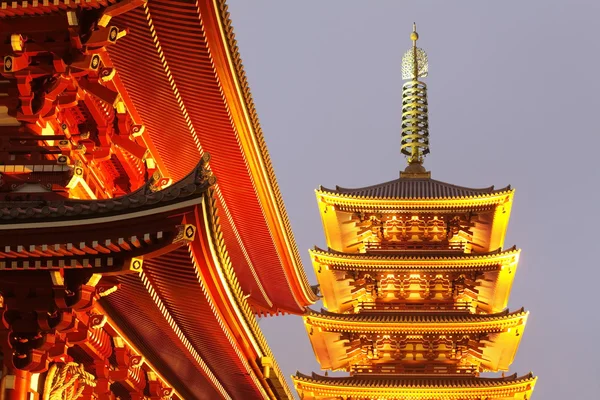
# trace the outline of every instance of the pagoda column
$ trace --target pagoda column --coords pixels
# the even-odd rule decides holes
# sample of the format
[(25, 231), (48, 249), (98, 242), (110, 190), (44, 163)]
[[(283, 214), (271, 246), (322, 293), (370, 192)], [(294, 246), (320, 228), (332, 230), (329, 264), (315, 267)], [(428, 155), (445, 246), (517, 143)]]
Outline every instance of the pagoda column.
[(28, 371), (17, 369), (9, 369), (5, 367), (4, 370), (8, 373), (3, 375), (0, 387), (0, 400), (22, 400), (28, 398), (28, 393), (32, 392), (31, 389), (32, 373)]

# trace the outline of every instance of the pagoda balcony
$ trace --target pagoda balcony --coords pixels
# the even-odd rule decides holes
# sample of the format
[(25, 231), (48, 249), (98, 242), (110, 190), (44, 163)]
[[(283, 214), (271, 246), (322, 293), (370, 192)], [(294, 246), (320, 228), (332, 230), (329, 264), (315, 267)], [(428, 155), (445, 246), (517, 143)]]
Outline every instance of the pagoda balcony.
[(410, 365), (398, 363), (394, 363), (392, 364), (381, 364), (359, 365), (353, 365), (350, 370), (351, 375), (372, 374), (399, 374), (422, 375), (457, 375), (466, 376), (464, 375), (474, 376), (478, 375), (478, 368), (475, 366), (460, 366), (452, 364), (430, 364)]
[(472, 304), (467, 302), (432, 302), (424, 303), (390, 302), (360, 302), (355, 306), (354, 311), (359, 313), (364, 312), (441, 312), (464, 313), (469, 313), (474, 311)]
[(466, 249), (465, 242), (434, 242), (422, 241), (420, 242), (365, 242), (364, 244), (366, 252), (385, 252), (408, 251), (420, 252), (427, 251), (434, 251), (456, 253), (464, 253)]

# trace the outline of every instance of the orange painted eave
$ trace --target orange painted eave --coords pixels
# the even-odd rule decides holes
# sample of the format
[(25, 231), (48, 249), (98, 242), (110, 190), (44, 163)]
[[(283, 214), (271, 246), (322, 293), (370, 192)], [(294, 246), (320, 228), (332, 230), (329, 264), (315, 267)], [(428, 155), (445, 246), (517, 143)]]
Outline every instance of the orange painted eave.
[(311, 290), (304, 272), (275, 177), (273, 172), (269, 155), (256, 118), (253, 104), (249, 94), (233, 33), (225, 0), (204, 0), (198, 2), (202, 14), (206, 37), (209, 44), (214, 65), (223, 90), (238, 137), (248, 164), (249, 172), (260, 201), (283, 267), (297, 302), (302, 306), (313, 305), (317, 297)]
[[(267, 314), (280, 312), (302, 314), (306, 306), (316, 301), (303, 269), (248, 90), (224, 2), (204, 0), (192, 4), (181, 0), (151, 0), (145, 5), (112, 20), (122, 28), (129, 27), (131, 32), (110, 50), (110, 54), (124, 84), (170, 177), (176, 181), (184, 176), (196, 163), (203, 151), (212, 155), (211, 167), (216, 177), (222, 200), (221, 218), (228, 218), (228, 243), (240, 250), (230, 252), (240, 276), (245, 293)], [(144, 63), (130, 55), (136, 52), (143, 57)], [(148, 101), (147, 93), (152, 93), (153, 101)], [(169, 116), (166, 124), (163, 115)]]

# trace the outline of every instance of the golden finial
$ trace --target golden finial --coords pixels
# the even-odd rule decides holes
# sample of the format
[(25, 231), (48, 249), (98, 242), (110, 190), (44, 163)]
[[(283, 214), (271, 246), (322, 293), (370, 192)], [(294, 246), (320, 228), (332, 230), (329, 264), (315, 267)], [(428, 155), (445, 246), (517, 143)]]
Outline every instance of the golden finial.
[(413, 47), (416, 47), (416, 41), (417, 41), (419, 37), (417, 32), (416, 29), (416, 24), (417, 23), (413, 22), (413, 30), (410, 36), (410, 37), (413, 42)]
[(402, 59), (402, 79), (413, 79), (421, 77), (426, 77), (428, 73), (428, 64), (427, 55), (423, 49), (417, 47), (417, 41), (419, 36), (416, 30), (416, 24), (413, 22), (413, 30), (411, 33), (410, 37), (413, 43), (412, 48), (406, 51)]
[(413, 22), (413, 30), (410, 35), (413, 45), (402, 57), (402, 78), (409, 81), (403, 85), (402, 98), (402, 133), (401, 152), (407, 156), (408, 166), (403, 175), (410, 176), (420, 176), (426, 173), (422, 165), (424, 156), (429, 153), (428, 109), (426, 84), (418, 79), (428, 76), (428, 64), (427, 55), (423, 49), (417, 47), (418, 34), (416, 30), (416, 24)]

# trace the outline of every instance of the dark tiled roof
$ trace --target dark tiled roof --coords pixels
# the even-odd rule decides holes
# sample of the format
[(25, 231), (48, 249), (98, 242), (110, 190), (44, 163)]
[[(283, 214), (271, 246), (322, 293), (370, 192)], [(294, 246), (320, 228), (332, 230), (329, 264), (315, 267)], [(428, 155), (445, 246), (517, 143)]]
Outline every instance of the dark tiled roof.
[(99, 217), (140, 211), (183, 201), (202, 196), (216, 180), (208, 169), (209, 154), (205, 153), (196, 168), (188, 175), (180, 181), (160, 191), (152, 191), (152, 180), (132, 193), (112, 199), (98, 200), (75, 200), (69, 199), (54, 201), (35, 200), (27, 201), (18, 200), (0, 202), (0, 224), (5, 224), (29, 222), (37, 222), (47, 220), (66, 220)]
[(465, 198), (480, 197), (492, 194), (505, 192), (511, 189), (510, 185), (504, 188), (496, 189), (492, 186), (487, 188), (475, 189), (450, 184), (427, 178), (423, 179), (409, 178), (401, 178), (376, 185), (359, 188), (345, 188), (336, 186), (336, 189), (331, 189), (320, 187), (321, 191), (354, 197), (396, 199), (433, 199), (456, 198)]
[(299, 380), (336, 386), (347, 386), (385, 388), (405, 388), (428, 387), (491, 387), (529, 381), (535, 378), (532, 373), (519, 377), (515, 374), (509, 376), (497, 378), (486, 378), (470, 376), (443, 377), (437, 376), (426, 376), (396, 377), (377, 375), (367, 375), (343, 377), (327, 377), (314, 373), (307, 375), (297, 372), (295, 378)]
[(494, 314), (451, 314), (443, 312), (437, 313), (408, 312), (396, 313), (363, 312), (358, 314), (342, 314), (330, 312), (323, 309), (319, 312), (309, 309), (305, 316), (328, 319), (334, 321), (388, 323), (392, 324), (397, 323), (441, 323), (446, 322), (450, 323), (459, 322), (484, 322), (501, 320), (505, 320), (525, 313), (524, 307), (512, 313), (507, 310)]

